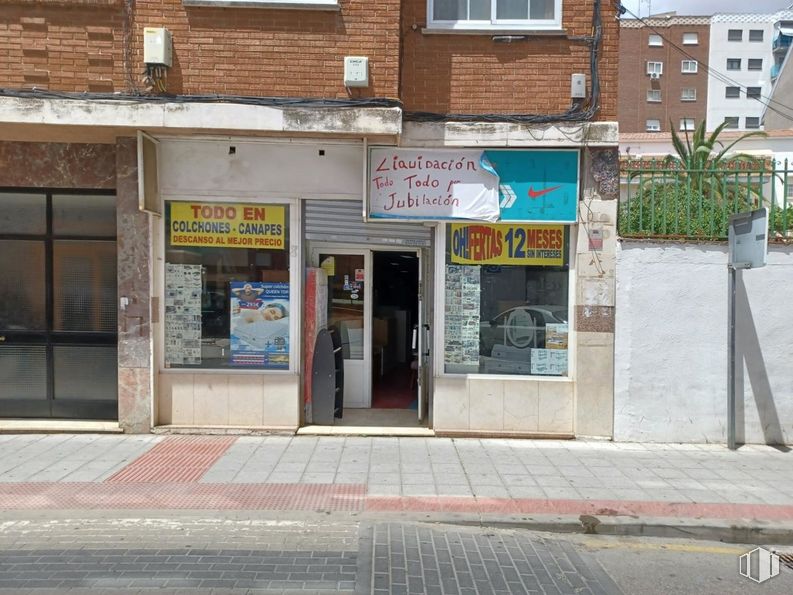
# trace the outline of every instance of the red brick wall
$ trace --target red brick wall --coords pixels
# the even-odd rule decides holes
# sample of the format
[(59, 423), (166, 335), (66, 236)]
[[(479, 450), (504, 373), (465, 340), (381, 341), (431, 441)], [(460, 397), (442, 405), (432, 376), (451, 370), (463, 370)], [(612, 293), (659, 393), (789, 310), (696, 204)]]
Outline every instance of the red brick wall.
[[(621, 32), (620, 54), (621, 74), (619, 86), (619, 100), (618, 119), (621, 132), (632, 133), (646, 132), (646, 119), (659, 119), (662, 132), (669, 132), (670, 122), (679, 131), (681, 118), (694, 118), (697, 125), (706, 118), (708, 74), (702, 64), (708, 62), (709, 46), (709, 25), (674, 25), (667, 27), (659, 27), (658, 32), (686, 52), (687, 56), (664, 39), (662, 47), (649, 47), (649, 35), (656, 33), (646, 28), (623, 28)], [(646, 75), (647, 61), (663, 61), (663, 74), (658, 80), (652, 80)], [(682, 73), (682, 61), (687, 60), (689, 55), (700, 62), (697, 74)], [(682, 88), (696, 88), (696, 102), (681, 101)], [(683, 33), (698, 33), (699, 45), (683, 45), (682, 40)], [(661, 102), (647, 102), (647, 93), (649, 89), (661, 90)]]
[[(174, 36), (174, 64), (169, 73), (168, 91), (180, 94), (202, 94), (209, 93), (270, 96), (348, 97), (343, 84), (343, 59), (345, 55), (368, 55), (370, 64), (370, 87), (351, 91), (354, 96), (397, 97), (398, 87), (399, 26), (399, 0), (340, 0), (341, 11), (184, 7), (181, 0), (136, 0), (131, 64), (134, 77), (139, 83), (143, 69), (142, 56), (143, 27), (164, 25)], [(36, 87), (68, 91), (128, 91), (123, 60), (122, 6), (82, 8), (87, 1), (106, 4), (109, 0), (77, 0), (78, 6), (37, 6), (29, 0), (18, 0), (19, 4), (7, 4), (8, 0), (0, 0), (0, 86), (19, 88)]]
[[(169, 74), (168, 91), (178, 94), (232, 94), (262, 96), (348, 97), (342, 81), (344, 55), (368, 55), (370, 62), (370, 87), (351, 91), (354, 97), (399, 97), (400, 91), (407, 110), (477, 113), (559, 113), (570, 107), (570, 74), (578, 72), (589, 74), (589, 47), (566, 37), (537, 36), (512, 44), (496, 44), (489, 35), (425, 35), (421, 31), (426, 19), (426, 0), (383, 0), (340, 0), (341, 12), (265, 9), (184, 7), (181, 0), (136, 0), (129, 74), (124, 63), (123, 1), (117, 0), (0, 0), (0, 86), (71, 91), (129, 91), (128, 75), (139, 85), (142, 71), (142, 31), (145, 26), (166, 26), (174, 35), (174, 65)], [(600, 61), (601, 97), (600, 119), (616, 120), (617, 51), (619, 31), (612, 2), (602, 0), (604, 38)], [(593, 1), (564, 0), (563, 25), (568, 37), (590, 35)]]
[(52, 90), (105, 92), (124, 89), (123, 82), (121, 8), (98, 5), (89, 8), (82, 3), (70, 7), (54, 6), (41, 6), (31, 2), (7, 4), (3, 1), (0, 5), (0, 86), (15, 88), (39, 88)]
[[(404, 0), (402, 24), (403, 43), (402, 98), (407, 110), (449, 113), (559, 113), (569, 108), (571, 73), (586, 73), (590, 85), (589, 49), (586, 44), (563, 37), (531, 36), (526, 40), (506, 44), (493, 42), (490, 35), (426, 34), (421, 31), (426, 25), (426, 0)], [(600, 120), (616, 120), (616, 102), (619, 30), (613, 3), (603, 0), (601, 4), (604, 36), (600, 61), (601, 103)], [(568, 36), (591, 35), (593, 0), (563, 0), (563, 26)]]

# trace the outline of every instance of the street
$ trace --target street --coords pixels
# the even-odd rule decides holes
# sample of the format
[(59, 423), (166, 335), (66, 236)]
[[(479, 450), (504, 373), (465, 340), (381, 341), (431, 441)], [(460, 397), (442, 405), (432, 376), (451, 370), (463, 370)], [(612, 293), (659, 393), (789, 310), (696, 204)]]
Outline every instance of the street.
[(356, 514), (228, 512), (218, 513), (175, 511), (86, 512), (5, 512), (0, 527), (0, 592), (137, 593), (439, 593), (447, 594), (526, 593), (645, 594), (692, 593), (734, 594), (753, 593), (784, 594), (793, 592), (793, 570), (787, 568), (761, 586), (738, 575), (737, 557), (750, 547), (705, 541), (553, 534), (520, 529), (410, 521), (392, 517), (359, 519)]

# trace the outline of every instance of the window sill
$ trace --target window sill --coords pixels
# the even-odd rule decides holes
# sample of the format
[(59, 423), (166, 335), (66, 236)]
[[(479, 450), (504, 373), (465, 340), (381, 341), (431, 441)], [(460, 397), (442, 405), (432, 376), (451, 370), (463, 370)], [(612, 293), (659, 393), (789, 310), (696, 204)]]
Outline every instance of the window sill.
[(482, 35), (497, 36), (511, 35), (518, 36), (530, 36), (534, 37), (541, 36), (566, 37), (568, 32), (564, 29), (537, 29), (503, 28), (484, 28), (474, 29), (431, 27), (426, 27), (421, 29), (421, 33), (425, 35), (473, 35), (484, 36)]
[(282, 9), (314, 10), (333, 11), (339, 11), (340, 8), (337, 0), (182, 0), (183, 5), (187, 7), (216, 7)]

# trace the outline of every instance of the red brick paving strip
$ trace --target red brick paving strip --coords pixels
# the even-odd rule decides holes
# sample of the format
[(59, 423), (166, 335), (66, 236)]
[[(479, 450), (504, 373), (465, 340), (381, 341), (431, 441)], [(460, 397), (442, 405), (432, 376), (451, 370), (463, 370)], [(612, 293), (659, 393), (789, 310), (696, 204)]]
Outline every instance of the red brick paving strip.
[(165, 439), (105, 481), (112, 483), (148, 483), (197, 482), (237, 439), (233, 436), (223, 437), (209, 436), (172, 436)]
[(652, 501), (514, 499), (459, 497), (424, 497), (366, 496), (365, 511), (372, 512), (454, 512), (485, 514), (534, 514), (623, 516), (704, 518), (735, 519), (793, 520), (793, 506), (785, 505), (719, 503), (683, 503)]
[(793, 506), (785, 505), (707, 503), (683, 503), (640, 501), (509, 499), (462, 497), (423, 497), (369, 496), (365, 484), (226, 484), (204, 483), (75, 483), (41, 482), (37, 483), (0, 483), (0, 510), (34, 510), (194, 509), (345, 512), (450, 512), (480, 514), (516, 514), (591, 515), (728, 519), (758, 519), (770, 521), (793, 520)]
[(361, 484), (223, 484), (201, 483), (41, 483), (0, 483), (0, 510), (103, 510), (126, 509), (191, 509), (354, 512), (363, 510), (366, 488)]

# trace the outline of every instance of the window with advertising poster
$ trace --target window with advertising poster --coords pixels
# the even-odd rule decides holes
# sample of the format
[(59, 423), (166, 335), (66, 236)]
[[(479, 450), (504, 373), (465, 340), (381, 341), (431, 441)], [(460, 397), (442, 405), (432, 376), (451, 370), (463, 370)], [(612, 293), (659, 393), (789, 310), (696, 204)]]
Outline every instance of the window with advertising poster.
[(563, 376), (568, 374), (569, 268), (569, 227), (565, 225), (541, 225), (520, 223), (498, 224), (454, 224), (446, 225), (444, 372), (454, 374), (491, 374)]
[(289, 369), (290, 353), (289, 320), (290, 309), (288, 205), (279, 204), (217, 203), (182, 201), (169, 201), (165, 209), (165, 264), (164, 287), (165, 366), (169, 368), (254, 369)]

